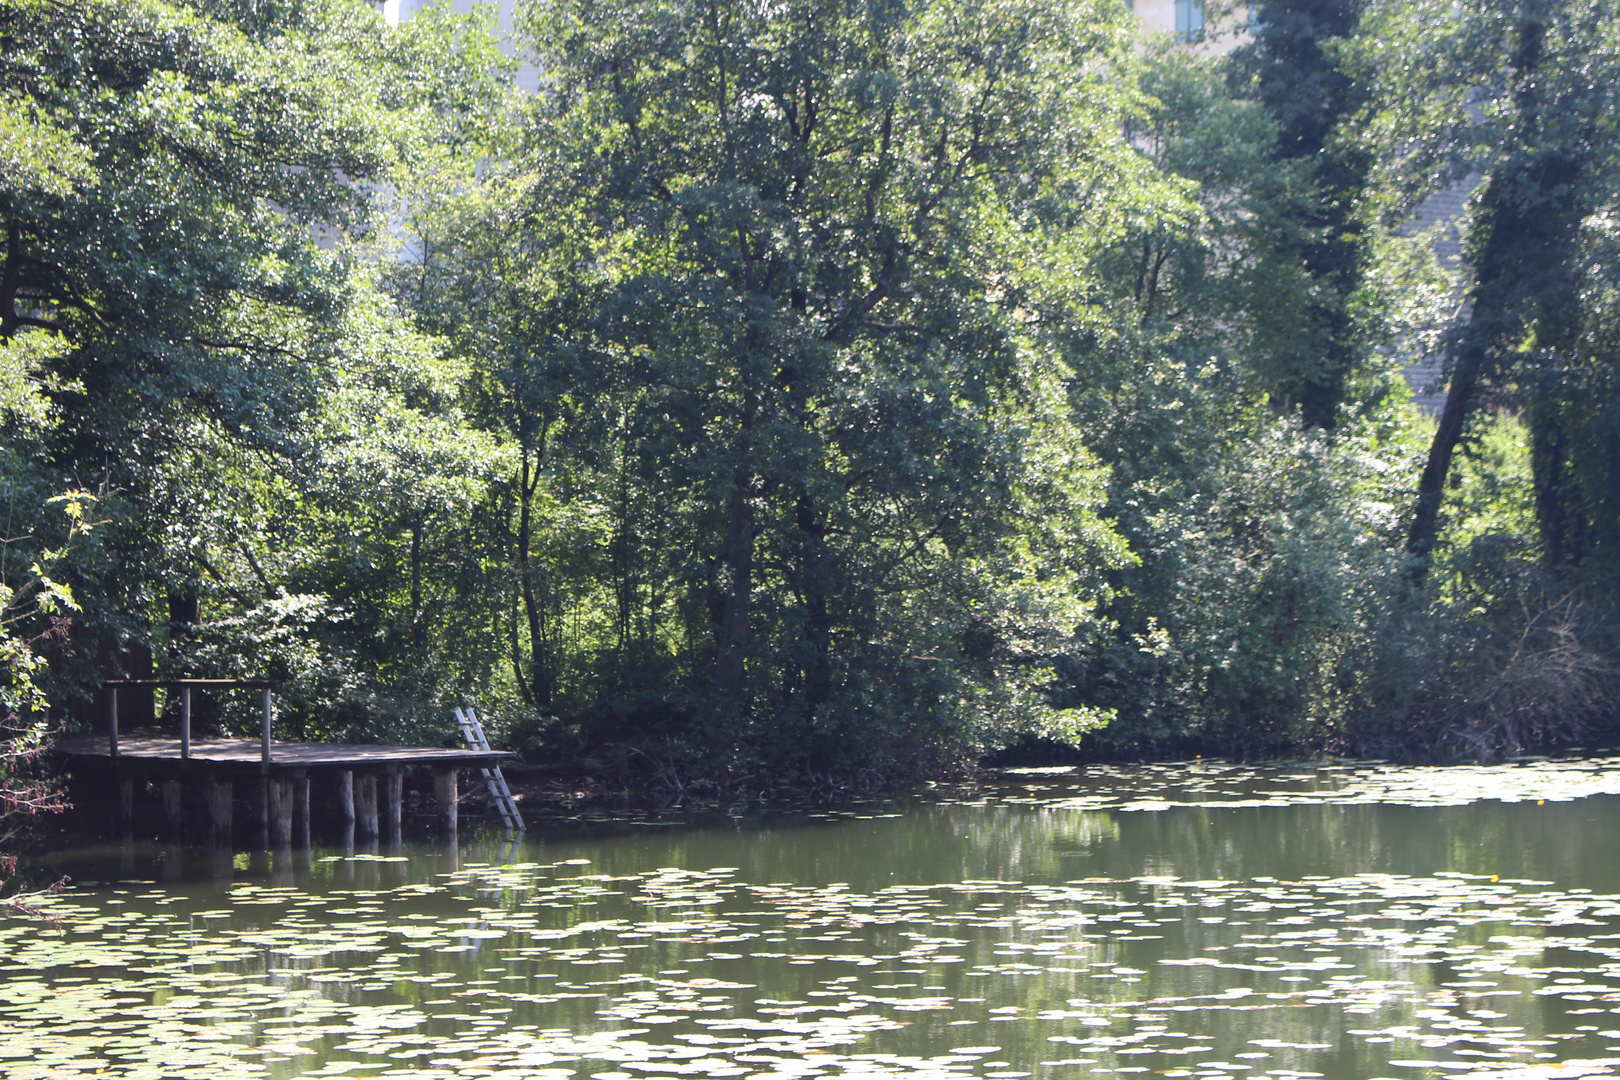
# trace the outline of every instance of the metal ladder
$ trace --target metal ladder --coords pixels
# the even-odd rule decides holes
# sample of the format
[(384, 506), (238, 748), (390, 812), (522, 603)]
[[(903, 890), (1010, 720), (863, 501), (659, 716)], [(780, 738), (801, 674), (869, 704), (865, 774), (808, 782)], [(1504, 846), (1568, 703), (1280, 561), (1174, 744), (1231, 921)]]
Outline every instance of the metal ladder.
[[(525, 828), (516, 802), (498, 766), (492, 764), (479, 768), (493, 800), (507, 828), (521, 832)], [(487, 752), (491, 749), (481, 723), (471, 706), (453, 709), (459, 725), (461, 735), (469, 749)]]

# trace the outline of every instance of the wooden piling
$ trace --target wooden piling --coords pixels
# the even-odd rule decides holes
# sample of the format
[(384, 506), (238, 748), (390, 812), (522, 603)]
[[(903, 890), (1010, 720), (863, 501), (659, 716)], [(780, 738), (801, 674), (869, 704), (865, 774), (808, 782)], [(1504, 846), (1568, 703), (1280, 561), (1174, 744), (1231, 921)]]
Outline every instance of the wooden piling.
[(170, 841), (177, 841), (181, 838), (183, 826), (183, 791), (179, 778), (164, 779), (161, 787), (167, 833)]
[(281, 889), (288, 889), (294, 886), (297, 861), (290, 846), (278, 846), (270, 859), (270, 887)]
[(186, 760), (190, 758), (191, 752), (191, 686), (181, 686), (180, 711), (181, 759)]
[(217, 846), (229, 846), (231, 838), (233, 799), (233, 783), (228, 776), (216, 775), (211, 777), (207, 785), (210, 820), (211, 841)]
[(306, 776), (295, 776), (293, 780), (294, 830), (294, 839), (296, 846), (307, 851), (311, 845), (310, 792), (310, 779)]
[(391, 845), (402, 844), (403, 788), (403, 773), (396, 769), (385, 772), (383, 812), (384, 841)]
[(379, 831), (377, 779), (374, 773), (362, 773), (355, 778), (356, 833), (358, 838), (365, 841), (376, 840)]
[[(326, 805), (324, 793), (311, 792), (309, 784), (336, 781), (338, 828), (354, 825), (355, 839), (367, 844), (385, 836), (391, 846), (402, 842), (404, 770), (422, 766), (438, 770), (435, 782), (441, 821), (452, 828), (458, 823), (459, 769), (489, 767), (505, 755), (486, 749), (298, 743), (277, 743), (266, 754), (264, 715), (274, 723), (274, 710), (261, 710), (261, 726), (255, 739), (196, 739), (189, 691), (196, 686), (266, 686), (243, 680), (120, 680), (105, 683), (107, 733), (63, 736), (54, 743), (53, 753), (71, 759), (97, 759), (109, 765), (116, 811), (127, 835), (132, 828), (137, 783), (161, 788), (164, 822), (200, 839), (205, 828), (218, 844), (238, 843), (248, 851), (269, 851), (274, 830), (276, 847), (302, 844), (313, 829), (310, 798)], [(160, 686), (179, 689), (181, 720), (180, 738), (117, 731), (121, 688)], [(232, 795), (244, 799), (250, 827), (233, 835)], [(188, 797), (208, 823), (183, 821)], [(194, 796), (186, 796), (183, 785), (196, 782), (202, 787)], [(280, 783), (272, 805), (271, 782)]]
[(293, 811), (293, 780), (273, 777), (268, 782), (272, 840), (274, 847), (278, 850), (290, 848), (292, 840)]
[(254, 838), (254, 847), (258, 850), (266, 850), (269, 845), (270, 817), (267, 787), (268, 781), (265, 776), (256, 776), (247, 780), (247, 798), (250, 822)]
[(273, 759), (272, 750), (273, 708), (272, 691), (268, 686), (262, 690), (262, 722), (261, 741), (262, 763), (267, 769)]
[(439, 767), (434, 770), (434, 785), (441, 826), (449, 833), (455, 835), (458, 825), (458, 789), (458, 770), (453, 767)]
[(216, 843), (210, 862), (215, 889), (223, 890), (229, 888), (234, 874), (235, 864), (232, 850), (228, 840), (224, 843)]
[(342, 770), (337, 773), (337, 785), (336, 789), (339, 806), (340, 822), (351, 829), (355, 823), (354, 776), (352, 770)]

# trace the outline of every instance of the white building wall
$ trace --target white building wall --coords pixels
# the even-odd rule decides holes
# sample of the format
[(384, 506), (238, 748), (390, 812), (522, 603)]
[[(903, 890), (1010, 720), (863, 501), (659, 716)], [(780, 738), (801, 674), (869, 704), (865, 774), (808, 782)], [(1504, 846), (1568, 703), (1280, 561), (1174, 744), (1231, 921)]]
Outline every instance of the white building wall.
[[(1185, 35), (1189, 28), (1202, 26), (1202, 36), (1193, 38), (1193, 47), (1199, 52), (1215, 55), (1224, 54), (1249, 41), (1249, 7), (1245, 4), (1237, 4), (1232, 15), (1219, 24), (1204, 17), (1204, 4), (1198, 0), (1133, 0), (1131, 6), (1147, 33)], [(1215, 6), (1217, 0), (1210, 0), (1211, 6)]]

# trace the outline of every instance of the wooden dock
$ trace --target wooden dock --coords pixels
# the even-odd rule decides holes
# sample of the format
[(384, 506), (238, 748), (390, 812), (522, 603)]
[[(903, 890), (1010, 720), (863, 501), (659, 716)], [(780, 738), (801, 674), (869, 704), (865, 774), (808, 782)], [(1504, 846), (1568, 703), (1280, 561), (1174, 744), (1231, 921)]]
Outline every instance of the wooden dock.
[[(402, 831), (404, 770), (418, 766), (432, 769), (440, 821), (452, 837), (458, 824), (459, 771), (489, 768), (514, 755), (494, 750), (273, 741), (272, 684), (245, 680), (122, 680), (103, 684), (112, 690), (106, 733), (62, 737), (53, 750), (70, 760), (111, 770), (118, 782), (120, 820), (127, 826), (132, 821), (136, 781), (159, 784), (170, 834), (178, 837), (183, 829), (187, 789), (194, 788), (207, 808), (208, 834), (215, 845), (231, 843), (234, 805), (238, 795), (245, 795), (251, 824), (261, 846), (309, 846), (311, 783), (330, 788), (338, 807), (338, 826), (352, 830), (356, 839), (399, 843)], [(259, 739), (192, 739), (190, 730), (191, 690), (198, 687), (260, 689), (263, 693), (263, 730)], [(122, 686), (163, 687), (181, 690), (179, 738), (118, 730), (117, 689)]]

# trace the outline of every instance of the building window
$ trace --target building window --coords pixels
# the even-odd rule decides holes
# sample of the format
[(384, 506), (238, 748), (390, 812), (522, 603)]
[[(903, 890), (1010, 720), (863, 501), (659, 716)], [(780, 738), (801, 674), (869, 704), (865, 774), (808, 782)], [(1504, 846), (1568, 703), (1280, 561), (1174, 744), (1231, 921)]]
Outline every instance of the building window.
[(1178, 41), (1187, 42), (1197, 42), (1203, 40), (1204, 26), (1204, 14), (1202, 0), (1175, 0), (1176, 36)]

